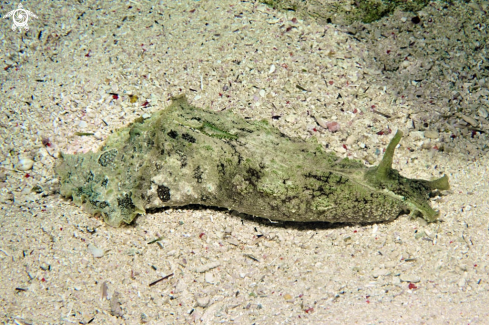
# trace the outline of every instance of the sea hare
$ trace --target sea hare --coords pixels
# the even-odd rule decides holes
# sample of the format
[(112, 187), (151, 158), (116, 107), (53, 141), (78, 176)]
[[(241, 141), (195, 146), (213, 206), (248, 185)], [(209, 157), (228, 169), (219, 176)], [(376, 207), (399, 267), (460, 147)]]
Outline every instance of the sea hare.
[(391, 168), (394, 151), (402, 136), (402, 132), (398, 131), (388, 146), (380, 165), (369, 168), (359, 161), (339, 158), (332, 153), (325, 152), (315, 138), (307, 140), (289, 137), (264, 121), (248, 121), (229, 112), (214, 112), (192, 107), (182, 95), (176, 98), (168, 108), (157, 112), (148, 120), (138, 119), (128, 127), (117, 131), (109, 137), (98, 153), (74, 154), (62, 154), (56, 171), (60, 179), (60, 193), (66, 197), (72, 197), (75, 203), (84, 207), (89, 213), (101, 215), (108, 224), (114, 226), (131, 223), (136, 216), (144, 213), (149, 209), (163, 207), (180, 207), (192, 204), (226, 208), (251, 215), (274, 220), (305, 222), (322, 221), (326, 222), (367, 223), (393, 220), (402, 213), (421, 214), (427, 222), (435, 221), (439, 214), (430, 207), (429, 198), (431, 191), (449, 189), (447, 175), (433, 181), (406, 178)]

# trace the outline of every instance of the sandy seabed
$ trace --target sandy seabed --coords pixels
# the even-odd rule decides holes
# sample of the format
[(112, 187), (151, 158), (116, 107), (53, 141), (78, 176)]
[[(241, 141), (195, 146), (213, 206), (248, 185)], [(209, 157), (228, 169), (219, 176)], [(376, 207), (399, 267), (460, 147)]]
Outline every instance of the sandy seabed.
[[(488, 116), (489, 76), (487, 21), (488, 1), (473, 1), (467, 4), (433, 2), (419, 13), (398, 12), (370, 25), (335, 26), (299, 19), (294, 12), (279, 12), (253, 1), (138, 1), (118, 2), (86, 1), (66, 2), (23, 1), (24, 7), (38, 16), (29, 20), (29, 31), (11, 30), (12, 19), (2, 19), (1, 47), (0, 178), (0, 320), (5, 324), (181, 324), (185, 323), (292, 324), (483, 324), (489, 323), (489, 240)], [(432, 179), (447, 173), (452, 189), (432, 199), (432, 206), (440, 212), (440, 222), (430, 224), (403, 215), (391, 223), (367, 225), (337, 225), (276, 223), (211, 209), (171, 209), (139, 217), (134, 224), (114, 229), (75, 206), (71, 200), (59, 196), (54, 168), (59, 152), (75, 153), (98, 149), (110, 132), (169, 105), (171, 97), (185, 93), (193, 105), (216, 111), (230, 110), (246, 118), (265, 119), (289, 136), (314, 137), (330, 151), (376, 165), (395, 130), (400, 129), (406, 134), (395, 154), (394, 165), (406, 177)], [(16, 2), (1, 5), (2, 16), (17, 7)]]

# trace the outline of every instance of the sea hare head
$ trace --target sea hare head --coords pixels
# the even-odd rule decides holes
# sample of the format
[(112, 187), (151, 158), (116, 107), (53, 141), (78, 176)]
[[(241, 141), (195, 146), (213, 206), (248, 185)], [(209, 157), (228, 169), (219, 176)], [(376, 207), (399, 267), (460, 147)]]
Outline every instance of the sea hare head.
[(406, 178), (400, 175), (398, 171), (392, 168), (392, 162), (395, 148), (400, 141), (403, 135), (402, 131), (397, 131), (394, 137), (389, 144), (386, 150), (383, 158), (380, 164), (367, 172), (366, 177), (369, 183), (378, 188), (386, 190), (400, 196), (410, 210), (412, 215), (421, 213), (424, 219), (429, 222), (435, 221), (439, 213), (431, 208), (429, 201), (429, 196), (432, 191), (436, 189), (443, 190), (447, 190), (450, 188), (448, 180), (448, 176), (445, 175), (438, 179), (431, 181)]

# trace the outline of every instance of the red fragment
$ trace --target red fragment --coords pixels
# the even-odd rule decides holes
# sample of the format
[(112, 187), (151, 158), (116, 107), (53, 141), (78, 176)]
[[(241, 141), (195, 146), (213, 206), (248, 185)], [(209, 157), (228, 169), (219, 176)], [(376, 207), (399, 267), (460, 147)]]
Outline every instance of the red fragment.
[(146, 101), (141, 105), (144, 107), (148, 106), (150, 104), (148, 103), (150, 102)]
[(337, 122), (327, 122), (326, 125), (329, 131), (334, 133), (335, 132), (339, 131), (340, 127), (339, 123)]
[(25, 178), (29, 178), (30, 176), (31, 175), (27, 173), (26, 175), (25, 173)]
[(90, 51), (89, 49), (88, 53), (85, 54), (85, 57), (90, 57)]
[(380, 131), (375, 134), (379, 135), (384, 135), (384, 131)]
[(288, 68), (288, 65), (284, 63), (281, 65), (281, 66), (286, 69)]
[(293, 17), (291, 21), (294, 23), (297, 23), (297, 19), (294, 17), (294, 19)]
[(115, 94), (111, 96), (113, 97), (112, 98), (115, 100), (116, 100), (120, 97), (116, 94)]
[(359, 111), (355, 108), (354, 110), (353, 110), (354, 115), (355, 114)]
[(333, 85), (335, 83), (332, 81), (327, 82), (330, 84), (328, 85)]
[(199, 238), (202, 239), (202, 237), (206, 234), (203, 232), (199, 234)]
[(348, 150), (346, 145), (344, 143), (342, 147), (346, 150)]
[(222, 93), (219, 93), (219, 96), (222, 97), (223, 96)]
[(309, 313), (314, 311), (314, 308), (311, 307), (307, 309), (304, 311), (307, 313)]
[(409, 283), (408, 288), (412, 290), (415, 289), (417, 289), (417, 286), (415, 284), (411, 283)]
[(45, 278), (44, 277), (40, 280), (43, 282), (46, 282)]
[(391, 50), (387, 50), (386, 53), (389, 54), (390, 54)]
[(188, 11), (191, 13), (194, 13), (196, 9), (192, 9)]
[(352, 231), (355, 233), (357, 233), (357, 230)]

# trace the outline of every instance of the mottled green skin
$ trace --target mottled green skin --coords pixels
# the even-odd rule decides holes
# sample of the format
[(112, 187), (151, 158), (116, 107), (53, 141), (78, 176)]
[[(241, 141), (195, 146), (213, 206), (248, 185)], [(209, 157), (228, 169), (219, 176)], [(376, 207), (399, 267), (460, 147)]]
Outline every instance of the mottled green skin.
[(429, 206), (428, 195), (435, 188), (449, 188), (446, 177), (437, 182), (406, 179), (390, 168), (395, 147), (402, 135), (398, 133), (389, 146), (379, 167), (367, 168), (361, 162), (337, 158), (334, 154), (325, 152), (315, 140), (307, 141), (286, 136), (264, 121), (248, 121), (228, 112), (213, 112), (191, 107), (184, 97), (174, 98), (171, 106), (156, 113), (146, 121), (136, 121), (129, 127), (121, 130), (110, 137), (99, 153), (64, 155), (56, 170), (60, 178), (62, 196), (71, 197), (77, 205), (83, 204), (88, 212), (101, 214), (109, 225), (118, 226), (122, 223), (129, 223), (138, 215), (151, 208), (196, 204), (221, 207), (273, 220), (308, 222), (312, 221), (366, 223), (393, 220), (404, 211), (421, 212), (427, 221), (435, 221), (437, 213)]

